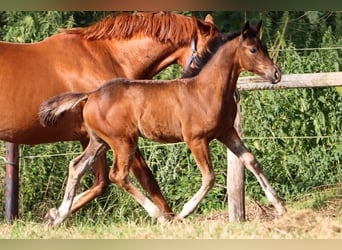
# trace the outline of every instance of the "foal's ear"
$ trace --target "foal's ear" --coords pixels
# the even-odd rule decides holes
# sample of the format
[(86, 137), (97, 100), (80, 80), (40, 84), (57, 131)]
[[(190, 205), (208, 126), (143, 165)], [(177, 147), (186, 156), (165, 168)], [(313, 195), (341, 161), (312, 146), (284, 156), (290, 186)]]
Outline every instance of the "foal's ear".
[(249, 21), (247, 21), (244, 26), (243, 28), (243, 32), (245, 32), (249, 30), (250, 28), (250, 26)]
[(260, 20), (256, 26), (256, 33), (259, 34), (261, 28), (262, 22), (262, 20)]
[(250, 28), (250, 26), (249, 21), (247, 21), (244, 26), (242, 32), (242, 37), (245, 39), (247, 36), (248, 32)]

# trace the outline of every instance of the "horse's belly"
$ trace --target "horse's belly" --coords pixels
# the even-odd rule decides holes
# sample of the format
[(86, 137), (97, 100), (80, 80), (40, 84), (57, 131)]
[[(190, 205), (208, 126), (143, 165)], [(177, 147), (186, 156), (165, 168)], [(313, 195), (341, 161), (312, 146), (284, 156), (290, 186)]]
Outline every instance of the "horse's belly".
[(39, 123), (38, 116), (38, 111), (34, 114), (18, 116), (6, 117), (6, 119), (0, 119), (0, 140), (2, 140), (20, 144), (32, 144), (30, 145), (45, 143), (61, 141), (65, 141), (78, 140), (85, 137), (85, 132), (82, 125), (82, 120), (79, 116), (72, 113), (65, 114), (65, 115), (57, 124), (57, 125), (51, 128), (45, 128)]

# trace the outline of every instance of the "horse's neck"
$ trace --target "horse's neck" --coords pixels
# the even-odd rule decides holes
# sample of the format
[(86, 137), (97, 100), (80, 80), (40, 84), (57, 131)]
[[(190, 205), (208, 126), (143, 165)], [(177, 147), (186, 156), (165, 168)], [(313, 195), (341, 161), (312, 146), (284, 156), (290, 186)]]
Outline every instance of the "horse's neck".
[(127, 41), (118, 41), (108, 40), (108, 45), (112, 58), (116, 63), (117, 67), (121, 68), (124, 73), (120, 76), (134, 79), (149, 79), (166, 67), (176, 62), (181, 55), (181, 52), (186, 48), (178, 48), (171, 44), (162, 44), (149, 38), (144, 39), (134, 39)]

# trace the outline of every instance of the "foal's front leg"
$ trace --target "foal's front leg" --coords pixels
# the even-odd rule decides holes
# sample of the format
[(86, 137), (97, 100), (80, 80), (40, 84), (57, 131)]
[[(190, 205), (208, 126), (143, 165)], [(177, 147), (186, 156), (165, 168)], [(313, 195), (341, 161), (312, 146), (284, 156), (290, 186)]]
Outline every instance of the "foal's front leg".
[(194, 157), (197, 164), (202, 175), (202, 184), (200, 188), (196, 193), (184, 206), (182, 210), (175, 218), (181, 220), (193, 212), (199, 203), (205, 196), (213, 186), (215, 182), (215, 174), (212, 165), (210, 157), (209, 146), (208, 142), (205, 140), (193, 140), (187, 143)]
[(247, 150), (234, 128), (231, 128), (226, 137), (217, 138), (223, 143), (242, 161), (246, 168), (252, 172), (261, 186), (265, 194), (269, 201), (276, 209), (278, 214), (281, 215), (285, 213), (286, 209), (282, 203), (280, 199), (274, 190), (265, 176), (260, 165), (254, 155)]

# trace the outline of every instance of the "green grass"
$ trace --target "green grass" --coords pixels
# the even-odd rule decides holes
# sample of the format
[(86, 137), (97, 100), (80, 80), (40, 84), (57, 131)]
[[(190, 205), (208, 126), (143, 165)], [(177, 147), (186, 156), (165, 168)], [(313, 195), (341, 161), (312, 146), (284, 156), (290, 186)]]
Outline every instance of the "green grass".
[(280, 217), (275, 217), (271, 208), (249, 200), (247, 207), (247, 221), (243, 223), (228, 223), (227, 211), (212, 211), (208, 214), (194, 214), (182, 222), (171, 222), (163, 224), (157, 223), (146, 217), (127, 218), (121, 222), (102, 221), (97, 223), (87, 218), (80, 219), (76, 216), (68, 219), (65, 224), (55, 229), (51, 229), (43, 223), (18, 220), (11, 225), (0, 223), (0, 238), (13, 239), (342, 239), (342, 207), (341, 186), (325, 187), (321, 190), (315, 190), (301, 199), (287, 204), (288, 213)]

